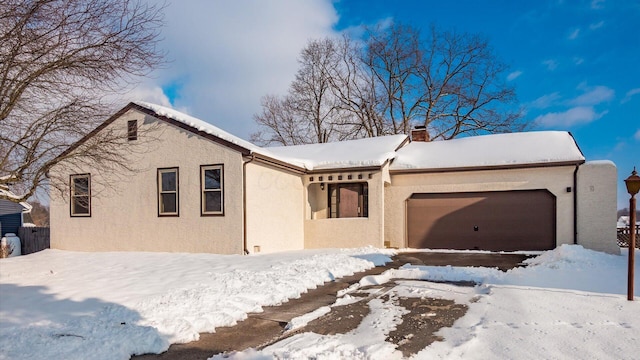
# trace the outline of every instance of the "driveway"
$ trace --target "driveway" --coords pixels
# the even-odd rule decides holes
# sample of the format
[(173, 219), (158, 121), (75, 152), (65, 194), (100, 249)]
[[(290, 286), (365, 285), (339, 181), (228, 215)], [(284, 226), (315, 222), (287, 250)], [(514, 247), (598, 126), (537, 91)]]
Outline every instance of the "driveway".
[(494, 267), (504, 271), (520, 266), (524, 266), (523, 261), (533, 255), (506, 253), (472, 252), (437, 252), (429, 251), (427, 252), (406, 252), (400, 253), (394, 257), (394, 261), (402, 263), (409, 263), (415, 265), (438, 266), (449, 266), (466, 267), (470, 266), (477, 267)]
[[(310, 323), (306, 327), (290, 332), (285, 331), (285, 327), (291, 319), (306, 314), (324, 306), (330, 306), (336, 302), (338, 292), (360, 281), (363, 276), (378, 275), (389, 269), (396, 268), (406, 264), (436, 266), (465, 266), (495, 267), (503, 271), (519, 266), (523, 266), (522, 262), (530, 256), (518, 254), (457, 252), (430, 252), (403, 252), (393, 257), (391, 263), (327, 283), (279, 306), (265, 307), (261, 313), (249, 314), (247, 319), (231, 327), (218, 328), (215, 333), (202, 333), (198, 341), (185, 344), (173, 344), (166, 353), (135, 356), (131, 359), (206, 359), (215, 354), (252, 348), (261, 348), (298, 333), (309, 331), (318, 333), (347, 332), (356, 327), (369, 311), (369, 300), (377, 298), (402, 304), (410, 313), (403, 321), (404, 326), (399, 326), (397, 331), (389, 335), (388, 341), (398, 345), (398, 349), (407, 356), (438, 339), (434, 334), (441, 328), (450, 326), (466, 312), (466, 306), (447, 301), (428, 298), (422, 299), (388, 298), (386, 289), (393, 287), (393, 283), (380, 286), (376, 289), (361, 288), (363, 300), (346, 306), (335, 307), (326, 315)], [(407, 339), (406, 335), (419, 329), (421, 336)], [(438, 316), (428, 317), (428, 324), (422, 320), (418, 323), (415, 319), (424, 319), (427, 312)], [(350, 295), (358, 296), (357, 292)]]

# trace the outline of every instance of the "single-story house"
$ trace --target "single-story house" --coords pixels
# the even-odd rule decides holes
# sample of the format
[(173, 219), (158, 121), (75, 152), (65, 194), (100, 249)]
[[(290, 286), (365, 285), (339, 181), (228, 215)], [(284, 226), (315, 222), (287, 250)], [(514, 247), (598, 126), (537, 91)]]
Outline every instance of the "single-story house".
[[(32, 206), (25, 202), (14, 202), (0, 198), (0, 237), (8, 233), (18, 234), (18, 230), (25, 222), (24, 217), (32, 210)], [(14, 197), (16, 196), (7, 189), (0, 187), (0, 193), (9, 197)]]
[(137, 102), (127, 105), (66, 152), (80, 151), (86, 142), (101, 131), (120, 131), (123, 141), (121, 145), (135, 172), (124, 175), (89, 166), (58, 166), (50, 171), (51, 177), (69, 182), (69, 193), (51, 193), (51, 248), (88, 251), (157, 251), (235, 254), (332, 247), (373, 247), (471, 249), (502, 251), (551, 249), (561, 244), (581, 244), (588, 248), (614, 253), (619, 251), (616, 245), (616, 167), (609, 161), (587, 162), (570, 132), (549, 131), (488, 135), (425, 143), (420, 129), (410, 136), (396, 135), (331, 143), (281, 147), (259, 147), (199, 119), (159, 105)]

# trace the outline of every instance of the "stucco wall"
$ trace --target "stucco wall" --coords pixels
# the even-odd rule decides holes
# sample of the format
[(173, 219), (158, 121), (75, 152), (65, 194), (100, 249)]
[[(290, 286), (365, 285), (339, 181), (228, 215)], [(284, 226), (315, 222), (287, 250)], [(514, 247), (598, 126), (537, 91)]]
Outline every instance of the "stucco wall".
[[(356, 171), (348, 172), (339, 172), (313, 175), (315, 181), (310, 183), (308, 174), (304, 179), (305, 186), (310, 190), (306, 199), (304, 227), (305, 241), (305, 248), (349, 248), (366, 246), (383, 247), (384, 243), (383, 235), (384, 201), (384, 188), (383, 184), (384, 174), (389, 172), (386, 167), (382, 170), (361, 172)], [(368, 195), (369, 205), (367, 218), (327, 218), (328, 185), (324, 190), (320, 190), (318, 177), (323, 176), (325, 185), (332, 182), (348, 182), (350, 181), (338, 181), (338, 176), (342, 175), (345, 180), (350, 173), (354, 179), (350, 182), (368, 182)], [(356, 180), (359, 174), (363, 176), (363, 180)], [(328, 176), (333, 176), (334, 181), (328, 181)]]
[(556, 238), (557, 244), (570, 244), (574, 242), (573, 207), (573, 192), (567, 192), (567, 188), (573, 188), (573, 180), (574, 166), (538, 168), (472, 171), (416, 174), (391, 173), (391, 184), (385, 187), (384, 232), (385, 241), (389, 241), (390, 246), (402, 248), (407, 246), (406, 231), (406, 215), (405, 204), (407, 199), (414, 193), (440, 193), (521, 190), (547, 189), (556, 196), (557, 223)]
[[(52, 193), (51, 206), (51, 248), (85, 251), (148, 251), (203, 252), (230, 254), (242, 254), (243, 225), (242, 220), (242, 158), (240, 153), (131, 109), (108, 127), (122, 130), (125, 137), (128, 120), (138, 120), (141, 138), (128, 144), (137, 147), (135, 152), (128, 155), (130, 163), (139, 170), (134, 174), (118, 176), (87, 167), (74, 169), (72, 173), (91, 173), (92, 189), (91, 217), (85, 218), (70, 217), (69, 194)], [(200, 216), (200, 165), (224, 164), (224, 216)], [(159, 217), (157, 207), (157, 168), (179, 167), (179, 217)], [(61, 176), (68, 179), (69, 171), (60, 166), (52, 170), (54, 177)], [(112, 187), (100, 187), (104, 179), (110, 177)], [(146, 142), (151, 136), (158, 141)], [(145, 129), (155, 129), (146, 134)]]
[(608, 161), (597, 161), (584, 163), (579, 169), (577, 183), (578, 193), (578, 243), (586, 248), (602, 251), (619, 255), (620, 250), (616, 243), (617, 189), (616, 185), (617, 179), (617, 173), (615, 165)]
[(259, 246), (261, 253), (291, 250), (300, 250), (304, 248), (304, 200), (302, 180), (301, 175), (293, 174), (255, 161), (247, 164), (247, 250), (251, 253), (255, 252), (255, 246)]

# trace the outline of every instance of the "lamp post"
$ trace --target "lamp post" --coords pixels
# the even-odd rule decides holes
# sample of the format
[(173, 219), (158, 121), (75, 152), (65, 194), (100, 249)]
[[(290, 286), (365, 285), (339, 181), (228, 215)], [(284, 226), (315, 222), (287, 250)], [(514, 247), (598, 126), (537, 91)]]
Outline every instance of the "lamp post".
[(625, 181), (628, 193), (631, 195), (630, 202), (630, 218), (629, 225), (630, 233), (628, 267), (628, 300), (633, 302), (634, 296), (634, 271), (635, 243), (636, 237), (635, 233), (636, 229), (636, 201), (635, 196), (640, 190), (640, 178), (637, 174), (635, 166), (632, 173)]

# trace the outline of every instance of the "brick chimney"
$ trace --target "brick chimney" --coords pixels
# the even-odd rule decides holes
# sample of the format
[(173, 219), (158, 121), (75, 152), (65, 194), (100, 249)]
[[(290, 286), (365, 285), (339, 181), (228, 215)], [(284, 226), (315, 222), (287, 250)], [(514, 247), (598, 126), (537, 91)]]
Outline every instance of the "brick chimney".
[(420, 141), (425, 142), (429, 141), (429, 135), (427, 131), (425, 126), (421, 125), (420, 125), (413, 127), (415, 128), (411, 130), (411, 141)]

